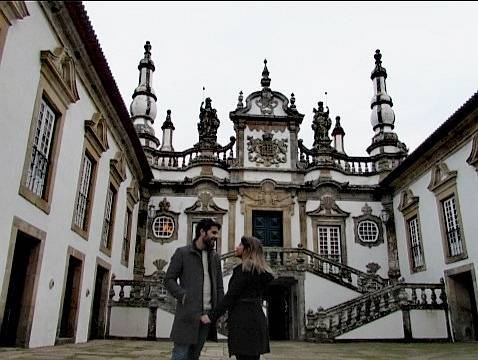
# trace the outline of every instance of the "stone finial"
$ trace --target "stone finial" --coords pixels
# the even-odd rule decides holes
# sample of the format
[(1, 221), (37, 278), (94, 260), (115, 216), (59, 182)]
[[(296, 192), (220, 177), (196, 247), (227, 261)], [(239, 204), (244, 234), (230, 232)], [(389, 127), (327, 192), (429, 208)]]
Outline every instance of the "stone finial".
[(145, 54), (144, 52), (145, 57), (149, 58), (151, 55), (151, 49), (152, 47), (149, 41), (146, 41), (145, 46), (144, 44)]
[(375, 62), (375, 64), (380, 66), (382, 62), (381, 61), (382, 56), (379, 49), (378, 48), (375, 52), (374, 56)]
[[(166, 129), (170, 129), (175, 130), (175, 128), (171, 119), (171, 111), (169, 108), (167, 111), (167, 115), (165, 120), (161, 128), (162, 130)], [(164, 141), (163, 142), (164, 144)]]
[(238, 100), (237, 109), (242, 109), (244, 107), (243, 100), (243, 93), (241, 90), (239, 93)]
[(335, 126), (332, 132), (332, 136), (341, 135), (345, 135), (344, 129), (341, 127), (340, 120), (341, 119), (340, 116), (336, 116), (335, 122)]
[(291, 104), (290, 107), (291, 109), (296, 111), (296, 107), (295, 102), (296, 101), (294, 93), (291, 93), (290, 104)]
[(267, 59), (264, 59), (264, 68), (262, 73), (261, 86), (264, 88), (269, 88), (271, 80), (269, 77), (269, 72), (267, 66)]
[(372, 213), (372, 208), (367, 204), (369, 203), (365, 203), (365, 204), (361, 209), (362, 213), (365, 215), (371, 215)]

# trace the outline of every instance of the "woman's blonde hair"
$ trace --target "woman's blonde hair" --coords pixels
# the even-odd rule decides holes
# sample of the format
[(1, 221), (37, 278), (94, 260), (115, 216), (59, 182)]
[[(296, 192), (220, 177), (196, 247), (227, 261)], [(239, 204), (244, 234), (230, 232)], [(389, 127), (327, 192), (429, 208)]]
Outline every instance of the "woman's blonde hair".
[(251, 236), (241, 236), (241, 242), (243, 246), (242, 261), (242, 270), (260, 273), (267, 272), (272, 273), (272, 270), (266, 261), (265, 258), (262, 245), (259, 239)]

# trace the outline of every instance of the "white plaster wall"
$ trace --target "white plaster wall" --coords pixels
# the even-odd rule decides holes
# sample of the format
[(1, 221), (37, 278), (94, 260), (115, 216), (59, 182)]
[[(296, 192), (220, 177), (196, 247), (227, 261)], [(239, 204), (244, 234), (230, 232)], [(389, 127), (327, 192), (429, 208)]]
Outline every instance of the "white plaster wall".
[(109, 335), (121, 337), (133, 337), (146, 338), (147, 336), (148, 328), (149, 308), (113, 307), (112, 307), (111, 309), (110, 328)]
[[(123, 278), (132, 273), (132, 257), (129, 269), (120, 264), (120, 255), (122, 243), (126, 195), (126, 188), (130, 183), (132, 176), (131, 171), (127, 169), (128, 178), (119, 188), (115, 222), (112, 258), (99, 253), (100, 238), (109, 173), (109, 162), (118, 148), (109, 132), (108, 137), (110, 149), (99, 159), (88, 242), (71, 230), (80, 166), (83, 154), (84, 132), (84, 121), (91, 118), (96, 109), (79, 77), (77, 77), (77, 88), (80, 100), (69, 106), (64, 118), (64, 124), (51, 200), (51, 210), (48, 215), (18, 194), (27, 145), (40, 73), (40, 51), (53, 50), (60, 45), (37, 2), (26, 2), (30, 15), (9, 28), (0, 69), (0, 106), (7, 121), (2, 122), (1, 140), (5, 150), (0, 153), (0, 161), (4, 164), (9, 164), (9, 171), (4, 172), (0, 196), (3, 206), (0, 216), (0, 237), (6, 240), (0, 242), (0, 283), (4, 281), (5, 268), (13, 217), (16, 216), (46, 233), (41, 269), (38, 278), (37, 294), (29, 347), (54, 345), (67, 266), (67, 250), (69, 245), (85, 255), (78, 311), (77, 342), (86, 341), (93, 294), (97, 255), (112, 265), (112, 272), (121, 272)], [(132, 229), (136, 228), (136, 208)], [(53, 288), (49, 290), (50, 279), (54, 282)], [(133, 229), (132, 239), (136, 236)]]
[[(17, 215), (27, 222), (34, 223), (45, 217), (43, 211), (32, 211), (25, 201), (19, 201), (18, 191), (21, 179), (33, 110), (40, 74), (40, 51), (46, 49), (53, 49), (57, 46), (57, 42), (44, 20), (38, 3), (25, 3), (31, 15), (20, 21), (16, 21), (9, 28), (0, 65), (0, 107), (2, 111), (2, 127), (1, 136), (3, 148), (0, 154), (0, 163), (8, 166), (8, 171), (2, 171), (2, 185), (0, 189), (0, 197), (2, 201), (2, 210), (0, 214), (0, 238), (5, 240), (0, 242), (0, 254), (7, 254), (12, 224), (13, 216)], [(5, 273), (6, 257), (0, 255), (0, 275), (2, 282)], [(45, 231), (44, 226), (40, 229)]]
[(291, 147), (290, 132), (287, 128), (283, 131), (272, 131), (273, 136), (273, 140), (286, 140), (287, 151), (286, 154), (286, 162), (284, 163), (274, 164), (268, 167), (264, 166), (264, 164), (260, 164), (256, 162), (251, 162), (249, 159), (248, 143), (249, 143), (248, 137), (250, 136), (254, 139), (258, 139), (262, 140), (262, 136), (265, 132), (261, 130), (251, 130), (248, 126), (244, 131), (244, 167), (262, 168), (279, 169), (290, 169), (291, 165)]
[(223, 179), (230, 179), (230, 175), (229, 172), (221, 168), (215, 167), (212, 168), (213, 176), (215, 176), (216, 178)]
[(179, 169), (178, 170), (174, 169), (167, 170), (165, 169), (159, 170), (155, 168), (152, 168), (154, 179), (162, 181), (183, 181), (185, 177), (193, 178), (199, 176), (201, 171), (201, 166), (198, 166), (187, 169), (186, 171)]
[(253, 182), (260, 182), (266, 179), (270, 179), (278, 183), (292, 183), (292, 172), (284, 172), (262, 171), (249, 171), (245, 170), (243, 175), (244, 181)]
[(305, 275), (304, 287), (305, 299), (305, 311), (311, 309), (315, 311), (320, 307), (326, 309), (357, 297), (362, 294), (339, 285), (331, 281), (310, 273), (306, 272)]
[(338, 337), (337, 340), (371, 339), (369, 340), (378, 339), (404, 339), (402, 312), (398, 311), (376, 320), (370, 323), (360, 327)]
[[(366, 176), (362, 175), (347, 175), (335, 170), (330, 170), (330, 177), (334, 180), (340, 182), (340, 183), (347, 182), (351, 185), (376, 185), (379, 180), (379, 175)], [(323, 170), (312, 170), (314, 171), (307, 172), (304, 178), (304, 181), (313, 181), (319, 178), (320, 175)]]
[[(387, 243), (385, 227), (382, 225), (383, 235), (383, 242), (377, 246), (368, 247), (355, 242), (354, 225), (353, 217), (361, 216), (363, 214), (361, 209), (365, 204), (365, 202), (358, 202), (346, 201), (348, 202), (336, 201), (337, 205), (343, 210), (349, 212), (350, 214), (346, 221), (346, 231), (347, 265), (365, 272), (367, 271), (366, 265), (370, 262), (374, 262), (380, 265), (381, 268), (376, 273), (383, 277), (388, 277), (388, 262)], [(382, 206), (380, 202), (366, 202), (372, 209), (372, 215), (379, 217), (382, 209)]]
[(398, 208), (400, 201), (401, 190), (394, 198), (394, 207), (396, 223), (397, 238), (401, 272), (406, 281), (413, 282), (438, 282), (443, 275), (444, 270), (453, 268), (478, 261), (478, 246), (476, 246), (476, 235), (478, 231), (478, 225), (475, 208), (478, 201), (478, 175), (474, 167), (470, 166), (466, 161), (472, 149), (471, 139), (460, 149), (444, 160), (450, 171), (458, 171), (457, 184), (458, 198), (462, 220), (464, 236), (468, 254), (468, 258), (454, 263), (445, 264), (441, 230), (439, 224), (439, 212), (436, 201), (435, 194), (427, 189), (431, 179), (431, 172), (429, 171), (409, 185), (414, 195), (419, 197), (419, 213), (426, 267), (426, 271), (411, 274), (410, 270), (406, 240), (406, 230), (403, 217)]
[(169, 339), (172, 326), (174, 319), (174, 315), (159, 308), (157, 310), (156, 333), (156, 337), (160, 339)]
[(410, 318), (412, 330), (412, 337), (415, 339), (446, 339), (447, 335), (446, 316), (444, 310), (410, 310)]
[[(374, 262), (379, 264), (381, 268), (376, 273), (383, 277), (388, 277), (388, 261), (386, 233), (384, 226), (383, 228), (384, 242), (377, 246), (368, 247), (355, 242), (354, 223), (353, 217), (364, 215), (360, 209), (365, 205), (365, 202), (341, 201), (335, 202), (342, 210), (350, 213), (345, 222), (346, 251), (347, 253), (347, 265), (365, 272), (367, 271), (366, 265), (370, 262)], [(307, 248), (312, 251), (314, 250), (313, 238), (314, 240), (313, 232), (317, 230), (312, 226), (312, 218), (307, 215)], [(366, 202), (372, 209), (372, 215), (379, 216), (382, 208), (381, 202)], [(317, 209), (320, 204), (319, 200), (307, 201), (306, 208), (306, 212), (313, 211)]]

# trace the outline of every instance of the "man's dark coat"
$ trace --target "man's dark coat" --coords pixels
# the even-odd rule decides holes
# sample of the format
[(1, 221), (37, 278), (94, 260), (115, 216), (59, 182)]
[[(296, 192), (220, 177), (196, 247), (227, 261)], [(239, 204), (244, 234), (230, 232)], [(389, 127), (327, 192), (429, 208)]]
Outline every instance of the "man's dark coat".
[[(165, 281), (165, 285), (167, 289), (177, 300), (176, 312), (171, 332), (171, 338), (175, 343), (192, 344), (197, 343), (200, 323), (200, 317), (203, 313), (203, 282), (204, 274), (201, 251), (197, 250), (192, 244), (177, 249), (171, 259), (171, 262), (167, 271)], [(209, 272), (211, 283), (211, 300), (213, 309), (222, 299), (224, 295), (223, 282), (220, 258), (215, 251), (209, 251), (208, 256)], [(210, 338), (217, 339), (217, 335), (215, 326), (211, 326)], [(176, 282), (179, 278), (179, 284)]]

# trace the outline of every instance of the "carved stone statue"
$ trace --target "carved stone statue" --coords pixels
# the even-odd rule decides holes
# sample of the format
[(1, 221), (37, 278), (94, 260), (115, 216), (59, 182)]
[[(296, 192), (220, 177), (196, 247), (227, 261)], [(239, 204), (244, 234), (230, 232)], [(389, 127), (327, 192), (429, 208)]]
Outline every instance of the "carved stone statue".
[(211, 100), (209, 97), (205, 99), (205, 106), (203, 108), (204, 102), (201, 103), (200, 112), (200, 116), (199, 114), (200, 121), (198, 124), (199, 141), (198, 145), (206, 145), (213, 146), (217, 145), (217, 130), (220, 124), (220, 122), (217, 116), (216, 109), (213, 109), (211, 105)]
[(314, 134), (314, 140), (313, 147), (317, 150), (324, 150), (330, 148), (331, 140), (328, 135), (328, 133), (331, 127), (332, 123), (331, 119), (329, 117), (329, 108), (324, 112), (323, 102), (318, 102), (318, 109), (313, 108), (314, 116), (312, 127)]

